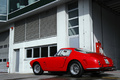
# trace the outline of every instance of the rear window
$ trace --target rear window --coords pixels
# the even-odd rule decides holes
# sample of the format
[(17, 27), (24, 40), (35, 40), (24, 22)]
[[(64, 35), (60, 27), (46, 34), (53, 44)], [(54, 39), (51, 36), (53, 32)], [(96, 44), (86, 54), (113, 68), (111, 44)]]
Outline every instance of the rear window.
[(75, 51), (83, 53), (87, 53), (85, 54), (90, 53), (95, 53), (89, 50), (83, 49), (75, 49)]

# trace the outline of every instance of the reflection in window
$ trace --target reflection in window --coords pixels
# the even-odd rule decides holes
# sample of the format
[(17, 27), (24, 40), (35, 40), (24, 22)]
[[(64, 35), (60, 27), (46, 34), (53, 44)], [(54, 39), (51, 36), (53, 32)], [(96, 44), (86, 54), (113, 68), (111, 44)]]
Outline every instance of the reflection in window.
[(69, 56), (71, 52), (71, 50), (60, 50), (57, 54), (57, 56)]
[(73, 27), (78, 25), (78, 18), (76, 19), (69, 20), (69, 27)]
[(78, 2), (74, 2), (70, 4), (68, 4), (68, 32), (69, 36), (78, 35), (79, 33), (79, 24), (78, 11)]
[(7, 0), (0, 0), (0, 14), (7, 14)]
[(39, 0), (28, 0), (28, 4), (31, 4)]
[[(33, 3), (39, 0), (9, 0), (9, 13), (14, 11), (18, 9), (24, 8), (24, 7)], [(14, 1), (14, 2), (13, 3), (13, 1)]]
[(77, 26), (76, 28), (70, 28), (69, 31), (69, 36), (75, 35), (79, 34), (79, 30)]

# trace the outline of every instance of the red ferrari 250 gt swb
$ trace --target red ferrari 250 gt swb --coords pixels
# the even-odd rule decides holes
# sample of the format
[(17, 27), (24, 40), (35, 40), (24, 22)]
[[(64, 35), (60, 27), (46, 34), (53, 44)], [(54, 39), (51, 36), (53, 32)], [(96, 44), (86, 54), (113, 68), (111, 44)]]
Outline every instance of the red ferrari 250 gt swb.
[(107, 71), (115, 69), (113, 63), (112, 59), (103, 55), (99, 54), (101, 53), (96, 53), (88, 51), (83, 49), (71, 48), (64, 48), (62, 49), (61, 49), (52, 57), (39, 58), (31, 61), (30, 64), (33, 69), (34, 74), (37, 75), (41, 75), (44, 71), (55, 72), (59, 71), (62, 72), (68, 72), (66, 71), (70, 72), (71, 75), (76, 77), (77, 76), (81, 76), (84, 72), (89, 71), (95, 71), (93, 72), (102, 71)]

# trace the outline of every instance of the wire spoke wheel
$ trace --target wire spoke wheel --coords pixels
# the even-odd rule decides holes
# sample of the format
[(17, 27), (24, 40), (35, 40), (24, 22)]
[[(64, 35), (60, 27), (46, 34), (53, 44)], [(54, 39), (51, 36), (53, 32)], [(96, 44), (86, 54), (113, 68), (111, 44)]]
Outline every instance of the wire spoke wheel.
[(35, 73), (39, 73), (40, 71), (40, 65), (38, 64), (37, 63), (34, 67), (34, 71)]
[(70, 69), (71, 73), (75, 75), (79, 73), (80, 69), (78, 64), (75, 63), (71, 65)]
[(33, 71), (35, 75), (40, 75), (44, 72), (43, 71), (39, 63), (36, 63), (33, 67)]
[(84, 70), (83, 69), (82, 64), (81, 66), (80, 62), (76, 61), (72, 61), (74, 62), (71, 62), (69, 69), (71, 76), (78, 77), (82, 76)]

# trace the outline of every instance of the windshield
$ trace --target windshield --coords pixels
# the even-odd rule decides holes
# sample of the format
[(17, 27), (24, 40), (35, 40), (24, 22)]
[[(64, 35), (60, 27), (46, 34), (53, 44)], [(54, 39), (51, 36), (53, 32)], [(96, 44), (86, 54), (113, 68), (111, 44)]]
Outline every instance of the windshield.
[(89, 50), (83, 49), (76, 49), (74, 50), (82, 53), (94, 53), (94, 52)]

